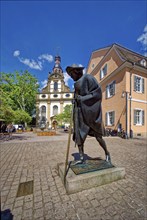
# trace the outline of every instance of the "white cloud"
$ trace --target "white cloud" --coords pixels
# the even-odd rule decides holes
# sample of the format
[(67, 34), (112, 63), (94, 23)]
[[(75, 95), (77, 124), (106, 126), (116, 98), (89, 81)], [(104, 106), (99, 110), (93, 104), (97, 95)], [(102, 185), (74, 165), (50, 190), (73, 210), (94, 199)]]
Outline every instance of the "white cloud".
[(18, 57), (20, 55), (20, 51), (19, 50), (15, 50), (17, 51), (14, 51), (13, 55), (14, 57)]
[(31, 69), (42, 70), (43, 66), (42, 68), (42, 62), (40, 61), (36, 61), (32, 59), (24, 58), (22, 58), (18, 57), (19, 61), (24, 64), (30, 67)]
[(80, 67), (83, 67), (83, 65), (81, 64), (77, 65)]
[(43, 54), (39, 56), (38, 59), (43, 60), (47, 60), (48, 62), (52, 62), (53, 60), (53, 56), (48, 54)]
[(71, 77), (65, 72), (64, 73), (64, 77), (65, 85), (69, 86), (68, 83), (68, 82)]
[(47, 82), (49, 81), (45, 80), (43, 81), (41, 81), (42, 88), (40, 89), (42, 89), (47, 86)]
[(38, 57), (39, 60), (34, 61), (36, 60), (33, 59), (25, 58), (18, 56), (20, 55), (20, 51), (19, 50), (15, 50), (13, 53), (13, 56), (18, 58), (19, 61), (24, 64), (28, 66), (32, 69), (41, 70), (43, 69), (43, 64), (45, 60), (49, 62), (49, 63), (53, 61), (53, 56), (48, 54), (43, 54)]
[(136, 40), (141, 43), (145, 54), (147, 53), (147, 23), (145, 27), (144, 26), (143, 34), (139, 36), (140, 37)]
[[(83, 70), (83, 74), (85, 74), (87, 69), (85, 67)], [(83, 67), (83, 65), (81, 64), (78, 65), (79, 67)]]

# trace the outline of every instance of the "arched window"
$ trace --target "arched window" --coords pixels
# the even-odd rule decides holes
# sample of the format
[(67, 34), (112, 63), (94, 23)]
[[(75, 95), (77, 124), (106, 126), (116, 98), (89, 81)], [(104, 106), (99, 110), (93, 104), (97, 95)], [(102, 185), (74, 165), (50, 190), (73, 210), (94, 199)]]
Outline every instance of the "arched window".
[(59, 106), (55, 105), (53, 107), (53, 115), (57, 115), (58, 113), (58, 107)]
[(56, 82), (54, 82), (54, 90), (57, 91), (58, 89), (58, 83)]
[(41, 116), (46, 116), (46, 106), (42, 105), (44, 106), (41, 106)]

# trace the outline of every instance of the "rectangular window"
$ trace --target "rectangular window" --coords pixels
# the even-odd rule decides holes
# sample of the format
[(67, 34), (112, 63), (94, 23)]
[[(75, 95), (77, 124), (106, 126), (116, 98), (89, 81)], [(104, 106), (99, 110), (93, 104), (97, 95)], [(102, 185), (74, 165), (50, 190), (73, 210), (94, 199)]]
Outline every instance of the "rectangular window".
[(141, 93), (144, 93), (144, 78), (143, 78), (139, 76), (135, 75), (134, 78), (134, 91)]
[(54, 90), (57, 91), (58, 89), (58, 83), (56, 82), (54, 82)]
[(106, 125), (109, 126), (113, 126), (114, 125), (115, 117), (115, 112), (113, 111), (109, 111), (111, 112), (106, 112)]
[(53, 115), (57, 115), (58, 113), (58, 107), (59, 106), (55, 105), (53, 107)]
[(144, 125), (144, 110), (140, 109), (134, 109), (134, 125)]
[(100, 79), (102, 79), (107, 73), (107, 64), (105, 64), (105, 65), (100, 71)]
[(109, 98), (115, 95), (115, 84), (116, 84), (114, 80), (113, 82), (106, 86), (106, 98)]

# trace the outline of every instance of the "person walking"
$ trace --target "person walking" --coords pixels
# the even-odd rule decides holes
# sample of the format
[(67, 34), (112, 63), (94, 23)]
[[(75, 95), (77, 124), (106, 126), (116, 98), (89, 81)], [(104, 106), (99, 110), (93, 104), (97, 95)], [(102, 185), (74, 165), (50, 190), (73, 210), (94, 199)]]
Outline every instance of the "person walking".
[(6, 129), (8, 133), (9, 137), (10, 140), (12, 136), (12, 133), (13, 127), (12, 123), (10, 123), (7, 125), (7, 129)]

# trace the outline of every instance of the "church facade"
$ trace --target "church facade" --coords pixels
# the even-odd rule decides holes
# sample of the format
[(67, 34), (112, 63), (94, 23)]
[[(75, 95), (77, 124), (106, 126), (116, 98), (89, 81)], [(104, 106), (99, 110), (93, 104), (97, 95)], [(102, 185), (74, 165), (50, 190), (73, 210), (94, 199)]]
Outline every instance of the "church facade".
[(61, 57), (59, 56), (55, 56), (55, 63), (51, 73), (49, 72), (47, 84), (47, 86), (43, 88), (41, 92), (37, 94), (36, 103), (36, 123), (37, 127), (54, 128), (58, 125), (58, 121), (56, 119), (56, 115), (57, 115), (63, 112), (65, 106), (67, 105), (71, 105), (72, 103), (73, 96), (73, 92), (71, 92), (69, 87), (65, 85), (64, 76), (63, 71), (60, 64), (61, 62)]

